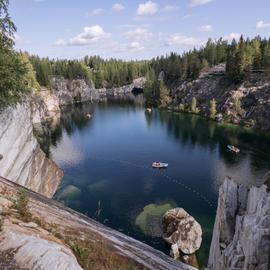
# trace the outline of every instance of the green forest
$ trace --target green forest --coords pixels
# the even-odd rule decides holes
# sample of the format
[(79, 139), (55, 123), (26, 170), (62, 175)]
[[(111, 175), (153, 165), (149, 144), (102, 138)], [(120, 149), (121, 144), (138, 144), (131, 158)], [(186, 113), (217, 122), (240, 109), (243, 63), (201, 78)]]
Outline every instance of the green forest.
[[(10, 17), (8, 10), (9, 0), (0, 0), (0, 105), (7, 105), (16, 102), (23, 92), (33, 89), (39, 90), (40, 86), (50, 87), (51, 78), (55, 76), (60, 76), (70, 80), (75, 79), (83, 79), (88, 82), (93, 81), (96, 88), (106, 87), (107, 88), (125, 85), (130, 83), (136, 78), (143, 76), (147, 77), (147, 82), (145, 86), (145, 95), (149, 103), (153, 105), (159, 105), (163, 102), (170, 103), (168, 88), (177, 81), (197, 79), (203, 68), (210, 67), (222, 63), (226, 63), (226, 76), (229, 83), (239, 83), (252, 72), (269, 72), (270, 68), (270, 40), (258, 36), (252, 39), (241, 37), (238, 41), (234, 40), (230, 43), (222, 39), (216, 40), (209, 39), (203, 47), (185, 52), (181, 54), (175, 53), (165, 56), (158, 57), (147, 61), (126, 61), (114, 59), (103, 59), (98, 56), (87, 56), (83, 59), (79, 60), (69, 60), (42, 58), (22, 52), (17, 52), (14, 48), (14, 35), (16, 28)], [(162, 81), (158, 80), (158, 76), (162, 70), (164, 77)]]

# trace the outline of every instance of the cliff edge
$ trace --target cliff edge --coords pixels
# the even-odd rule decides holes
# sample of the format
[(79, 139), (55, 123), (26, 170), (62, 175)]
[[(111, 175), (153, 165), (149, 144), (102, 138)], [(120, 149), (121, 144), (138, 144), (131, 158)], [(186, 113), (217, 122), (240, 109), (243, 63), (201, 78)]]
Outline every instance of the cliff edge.
[(214, 228), (210, 252), (208, 267), (209, 270), (265, 270), (269, 270), (270, 264), (270, 195), (265, 184), (259, 188), (255, 187), (247, 188), (243, 186), (239, 186), (231, 180), (227, 178), (224, 182), (220, 189), (218, 206)]

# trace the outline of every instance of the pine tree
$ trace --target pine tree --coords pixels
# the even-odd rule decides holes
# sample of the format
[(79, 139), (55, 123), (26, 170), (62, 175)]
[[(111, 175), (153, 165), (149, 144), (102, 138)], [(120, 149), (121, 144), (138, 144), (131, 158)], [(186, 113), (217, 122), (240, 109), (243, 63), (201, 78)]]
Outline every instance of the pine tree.
[(199, 113), (199, 110), (197, 106), (197, 101), (196, 97), (194, 97), (192, 98), (191, 111), (192, 113), (197, 114)]
[(210, 102), (210, 117), (211, 119), (215, 119), (217, 111), (216, 106), (217, 106), (216, 104), (216, 100), (214, 99), (213, 98)]

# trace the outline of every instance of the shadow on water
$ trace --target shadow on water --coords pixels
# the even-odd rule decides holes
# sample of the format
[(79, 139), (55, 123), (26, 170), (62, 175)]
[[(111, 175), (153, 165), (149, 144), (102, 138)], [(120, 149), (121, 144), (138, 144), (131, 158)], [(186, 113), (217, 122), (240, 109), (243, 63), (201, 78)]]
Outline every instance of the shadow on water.
[[(46, 141), (50, 151), (48, 153), (65, 172), (65, 176), (54, 198), (63, 202), (68, 206), (97, 219), (101, 222), (169, 254), (169, 247), (160, 236), (160, 219), (166, 210), (174, 206), (182, 207), (195, 217), (202, 226), (203, 232), (203, 243), (197, 254), (198, 259), (201, 266), (206, 265), (211, 240), (218, 194), (218, 188), (226, 176), (230, 176), (240, 183), (248, 185), (260, 185), (264, 174), (270, 169), (270, 146), (268, 137), (230, 125), (221, 125), (194, 115), (182, 114), (155, 110), (151, 113), (145, 112), (142, 100), (118, 99), (111, 99), (98, 104), (84, 104), (73, 107), (67, 107), (63, 109), (60, 125)], [(156, 171), (151, 168), (151, 163), (156, 160), (169, 162), (169, 168), (165, 171)], [(240, 155), (235, 155), (225, 149), (228, 143), (236, 145), (241, 149)], [(93, 116), (90, 120), (85, 116), (89, 113)]]

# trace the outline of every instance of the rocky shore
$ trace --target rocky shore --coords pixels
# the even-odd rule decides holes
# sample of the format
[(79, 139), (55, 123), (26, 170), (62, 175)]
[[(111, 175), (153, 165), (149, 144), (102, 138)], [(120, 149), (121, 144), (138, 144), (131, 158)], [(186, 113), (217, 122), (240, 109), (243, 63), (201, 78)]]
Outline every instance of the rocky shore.
[(171, 87), (171, 95), (173, 102), (171, 109), (177, 111), (190, 111), (191, 104), (194, 97), (197, 101), (197, 106), (199, 110), (199, 114), (208, 118), (210, 115), (210, 101), (215, 99), (217, 105), (216, 108), (217, 112), (215, 118), (217, 120), (241, 125), (252, 128), (257, 128), (263, 131), (270, 131), (270, 124), (269, 120), (270, 116), (270, 76), (267, 74), (260, 74), (256, 73), (252, 74), (240, 84), (236, 85), (229, 84), (225, 75), (225, 66), (220, 65), (213, 68), (202, 74), (197, 80), (178, 82)]

